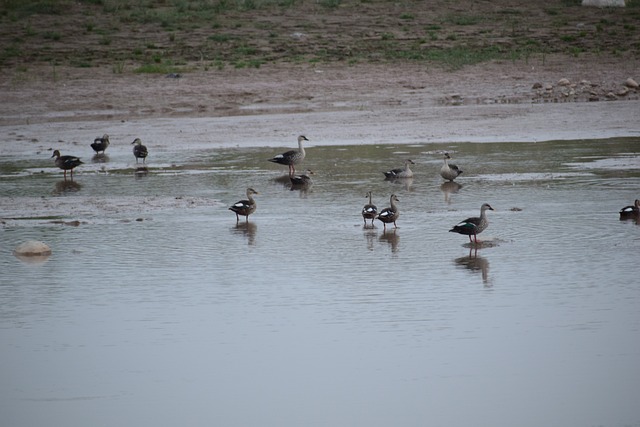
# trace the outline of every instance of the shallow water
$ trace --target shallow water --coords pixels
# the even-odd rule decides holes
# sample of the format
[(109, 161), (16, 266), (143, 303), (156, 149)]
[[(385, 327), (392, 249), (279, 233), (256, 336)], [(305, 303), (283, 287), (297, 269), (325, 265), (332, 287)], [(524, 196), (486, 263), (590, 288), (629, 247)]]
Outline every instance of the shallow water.
[[(0, 339), (2, 346), (0, 421), (6, 426), (173, 426), (177, 425), (380, 426), (639, 426), (637, 399), (640, 392), (640, 262), (640, 224), (618, 220), (618, 210), (640, 196), (640, 139), (527, 143), (309, 147), (304, 167), (314, 169), (312, 188), (292, 191), (283, 176), (286, 169), (265, 160), (283, 150), (268, 148), (228, 149), (183, 153), (152, 153), (146, 174), (136, 174), (129, 148), (109, 147), (107, 160), (87, 158), (70, 185), (45, 155), (24, 159), (0, 155), (0, 205), (2, 218), (0, 264)], [(387, 207), (391, 192), (400, 198), (399, 229), (364, 228), (360, 212), (370, 189), (379, 208)], [(467, 237), (447, 232), (458, 220), (477, 215), (483, 201), (495, 207), (477, 250), (469, 247)], [(54, 251), (48, 259), (26, 262), (12, 255), (13, 247), (28, 239), (44, 240)], [(257, 212), (238, 226), (228, 206), (242, 197), (248, 185), (259, 191)], [(457, 185), (444, 185), (438, 174), (444, 149), (464, 171)], [(401, 165), (404, 158), (415, 160), (412, 182), (386, 182), (381, 172)]]

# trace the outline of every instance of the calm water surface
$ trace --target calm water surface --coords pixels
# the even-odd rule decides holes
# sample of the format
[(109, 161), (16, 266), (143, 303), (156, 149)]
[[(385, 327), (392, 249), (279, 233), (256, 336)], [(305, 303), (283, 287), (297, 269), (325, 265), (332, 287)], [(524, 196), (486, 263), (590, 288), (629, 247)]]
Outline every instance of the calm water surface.
[[(136, 177), (129, 147), (110, 146), (107, 162), (92, 162), (89, 146), (73, 185), (66, 184), (45, 153), (24, 159), (0, 155), (0, 241), (0, 341), (3, 347), (0, 374), (0, 424), (4, 426), (385, 426), (640, 426), (640, 224), (618, 220), (618, 210), (640, 196), (640, 139), (536, 143), (309, 147), (305, 166), (316, 171), (312, 188), (292, 191), (281, 179), (286, 170), (265, 160), (289, 147), (215, 150), (191, 153), (151, 153), (148, 174)], [(387, 207), (390, 194), (397, 193), (401, 212), (397, 231), (365, 228), (359, 213), (370, 189), (379, 208)], [(491, 202), (490, 226), (480, 237), (486, 243), (476, 251), (468, 246), (468, 238), (447, 231), (460, 220), (478, 214), (481, 203)], [(12, 254), (13, 247), (28, 239), (46, 241), (54, 254), (39, 263), (21, 261)], [(227, 207), (242, 197), (248, 185), (258, 190), (258, 211), (239, 227)], [(444, 149), (464, 171), (456, 186), (444, 185), (438, 174)], [(415, 161), (413, 182), (385, 182), (381, 171), (400, 166), (406, 157)]]

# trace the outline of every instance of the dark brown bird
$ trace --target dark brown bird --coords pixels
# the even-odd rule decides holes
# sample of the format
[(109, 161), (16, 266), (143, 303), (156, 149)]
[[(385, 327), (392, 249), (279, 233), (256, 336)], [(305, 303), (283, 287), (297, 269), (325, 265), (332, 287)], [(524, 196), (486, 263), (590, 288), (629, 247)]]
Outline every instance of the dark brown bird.
[(390, 195), (390, 207), (384, 208), (377, 217), (377, 219), (384, 223), (384, 231), (386, 231), (386, 224), (390, 223), (394, 223), (394, 228), (397, 228), (396, 221), (399, 217), (400, 213), (397, 206), (395, 202), (399, 202), (399, 200), (395, 194)]
[(57, 166), (64, 171), (64, 177), (66, 180), (66, 174), (67, 170), (71, 170), (71, 178), (73, 178), (73, 169), (84, 163), (77, 157), (68, 155), (62, 156), (58, 150), (54, 150), (52, 157), (56, 157), (55, 162), (56, 166)]
[(104, 134), (101, 138), (99, 137), (94, 139), (94, 141), (90, 146), (98, 155), (101, 151), (104, 155), (106, 148), (110, 145), (109, 136), (108, 134)]
[[(474, 217), (468, 218), (462, 221), (453, 227), (450, 231), (469, 236), (470, 243), (477, 243), (477, 234), (479, 234), (487, 228), (488, 224), (486, 216), (486, 210), (494, 210), (488, 203), (484, 203), (481, 207), (481, 212), (480, 217)], [(472, 234), (475, 237), (473, 242), (471, 238)]]
[(627, 219), (636, 218), (640, 217), (640, 200), (636, 199), (634, 203), (634, 205), (627, 206), (621, 209), (620, 212), (620, 219)]
[(365, 204), (362, 210), (362, 215), (364, 222), (365, 228), (367, 225), (367, 219), (371, 219), (371, 227), (373, 227), (373, 223), (378, 213), (377, 207), (372, 203), (372, 193), (373, 192), (369, 191), (366, 196), (370, 201), (366, 204)]
[(235, 213), (237, 219), (236, 223), (240, 222), (239, 221), (239, 216), (241, 215), (246, 217), (246, 221), (248, 224), (248, 216), (254, 212), (255, 212), (257, 206), (255, 201), (252, 196), (260, 194), (252, 188), (247, 188), (246, 192), (247, 200), (241, 200), (232, 205), (229, 209)]
[(133, 152), (134, 156), (136, 159), (136, 163), (138, 163), (138, 159), (142, 157), (144, 164), (148, 155), (148, 150), (146, 146), (141, 143), (143, 142), (139, 139), (141, 138), (137, 138), (130, 144), (135, 144), (133, 148)]

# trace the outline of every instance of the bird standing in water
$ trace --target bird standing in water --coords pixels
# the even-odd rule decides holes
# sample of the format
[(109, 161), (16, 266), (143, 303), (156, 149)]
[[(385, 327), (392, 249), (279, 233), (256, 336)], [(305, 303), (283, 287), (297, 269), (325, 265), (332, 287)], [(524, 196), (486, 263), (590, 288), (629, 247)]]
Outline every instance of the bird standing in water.
[(451, 159), (449, 153), (444, 153), (444, 163), (440, 170), (440, 174), (445, 180), (452, 181), (461, 174), (464, 172), (456, 165), (447, 163), (450, 158)]
[(97, 153), (98, 155), (101, 151), (103, 155), (106, 149), (110, 144), (109, 137), (109, 135), (104, 133), (103, 137), (99, 137), (94, 139), (94, 142), (90, 145), (93, 150)]
[(375, 226), (373, 225), (374, 221), (378, 213), (377, 207), (372, 203), (372, 193), (373, 192), (369, 191), (366, 196), (370, 201), (366, 204), (365, 204), (362, 210), (362, 215), (364, 222), (365, 228), (367, 225), (367, 219), (371, 219), (371, 227)]
[(410, 168), (410, 164), (416, 164), (410, 159), (406, 159), (404, 162), (404, 168), (397, 168), (383, 173), (387, 179), (409, 178), (413, 178), (413, 173)]
[(384, 208), (377, 217), (377, 219), (384, 223), (384, 227), (383, 232), (387, 231), (386, 230), (386, 224), (390, 223), (394, 223), (394, 228), (397, 228), (396, 221), (399, 217), (400, 214), (397, 206), (395, 202), (399, 202), (399, 200), (395, 194), (390, 195), (390, 207)]
[(146, 146), (141, 143), (143, 142), (139, 139), (141, 138), (137, 138), (130, 144), (134, 144), (133, 151), (134, 156), (136, 159), (136, 163), (138, 163), (138, 159), (142, 157), (144, 163), (146, 162), (146, 158), (148, 155), (148, 150)]
[[(486, 210), (494, 210), (488, 203), (484, 203), (481, 207), (481, 212), (480, 217), (471, 217), (462, 221), (453, 227), (450, 231), (469, 236), (470, 243), (478, 243), (477, 238), (477, 234), (479, 234), (487, 228), (488, 222), (486, 215)], [(475, 236), (472, 242), (471, 236)]]
[(246, 221), (248, 224), (248, 216), (254, 212), (255, 212), (257, 206), (255, 200), (253, 199), (253, 195), (258, 195), (258, 192), (252, 188), (247, 188), (246, 192), (247, 200), (241, 200), (232, 205), (229, 209), (235, 213), (237, 218), (236, 225), (239, 221), (239, 216), (241, 215), (246, 217)]
[(636, 199), (634, 203), (634, 205), (627, 206), (621, 209), (620, 212), (620, 219), (628, 219), (633, 218), (640, 217), (640, 200)]
[(66, 174), (67, 170), (71, 170), (71, 179), (73, 179), (73, 169), (84, 163), (77, 157), (68, 155), (62, 156), (58, 150), (54, 150), (52, 157), (56, 157), (55, 162), (56, 166), (57, 166), (64, 171), (64, 177), (66, 181)]
[(303, 134), (297, 137), (298, 143), (298, 150), (291, 150), (281, 154), (275, 156), (268, 161), (279, 164), (286, 165), (289, 167), (289, 177), (294, 177), (295, 173), (295, 165), (302, 162), (306, 155), (303, 145), (303, 141), (309, 141)]

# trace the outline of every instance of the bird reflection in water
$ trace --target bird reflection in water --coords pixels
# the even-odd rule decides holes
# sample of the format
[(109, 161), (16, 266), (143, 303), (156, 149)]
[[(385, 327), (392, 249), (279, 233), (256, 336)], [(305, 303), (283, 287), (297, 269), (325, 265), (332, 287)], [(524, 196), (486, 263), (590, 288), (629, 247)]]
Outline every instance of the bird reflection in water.
[(391, 182), (395, 185), (401, 186), (405, 191), (410, 191), (415, 178), (411, 177), (409, 178), (385, 178), (385, 181)]
[(440, 188), (444, 195), (444, 201), (448, 204), (452, 203), (451, 202), (451, 195), (457, 193), (462, 187), (462, 185), (454, 181), (448, 181), (443, 183), (440, 187)]
[(134, 176), (137, 178), (144, 177), (148, 175), (149, 171), (147, 167), (145, 166), (141, 166), (137, 167), (134, 173)]
[(375, 229), (374, 230), (372, 225), (371, 227), (365, 228), (364, 237), (365, 235), (367, 249), (370, 251), (373, 251), (375, 247), (375, 239), (377, 235), (377, 233)]
[(477, 254), (477, 248), (469, 247), (469, 255), (455, 259), (454, 262), (457, 266), (463, 267), (469, 270), (474, 273), (480, 272), (482, 276), (482, 280), (485, 287), (490, 287), (492, 286), (491, 282), (489, 278), (489, 261), (485, 258)]
[(315, 172), (308, 170), (304, 173), (306, 174), (297, 175), (290, 177), (290, 191), (299, 191), (301, 197), (306, 196), (313, 184), (311, 177)]
[(395, 230), (384, 233), (378, 238), (381, 243), (386, 243), (390, 245), (391, 251), (393, 253), (397, 253), (399, 250), (399, 240), (400, 240), (399, 236), (396, 232), (396, 228)]
[(239, 222), (231, 229), (234, 234), (246, 236), (248, 245), (255, 246), (256, 240), (257, 225), (252, 222)]
[(96, 154), (91, 158), (92, 163), (105, 163), (109, 162), (110, 159), (109, 156), (103, 153), (99, 153), (101, 154)]
[(75, 181), (66, 180), (56, 182), (53, 193), (56, 195), (60, 195), (77, 192), (82, 188), (81, 184)]

